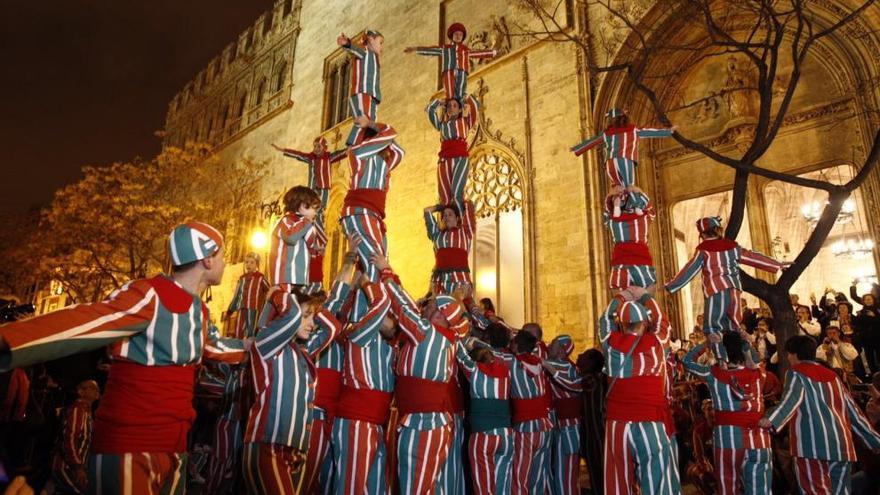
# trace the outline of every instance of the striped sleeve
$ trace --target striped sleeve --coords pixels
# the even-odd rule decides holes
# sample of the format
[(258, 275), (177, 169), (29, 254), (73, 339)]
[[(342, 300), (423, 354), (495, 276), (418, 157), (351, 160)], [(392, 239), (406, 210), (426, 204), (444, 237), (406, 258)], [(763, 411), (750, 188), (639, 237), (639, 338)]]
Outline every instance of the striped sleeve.
[(316, 330), (309, 338), (305, 346), (305, 350), (314, 358), (328, 346), (336, 337), (342, 329), (342, 325), (340, 321), (326, 309), (323, 309), (315, 315)]
[(402, 160), (405, 155), (405, 151), (394, 140), (389, 147), (389, 152), (388, 163), (389, 169), (394, 169)]
[(640, 128), (635, 130), (638, 138), (660, 138), (669, 137), (673, 135), (673, 130), (671, 129)]
[(582, 379), (577, 373), (575, 367), (566, 363), (560, 364), (549, 362), (552, 371), (545, 368), (545, 371), (553, 382), (553, 383), (570, 392), (581, 392), (582, 388)]
[(390, 126), (382, 126), (380, 131), (374, 136), (363, 141), (359, 144), (350, 148), (350, 151), (357, 160), (363, 160), (379, 153), (393, 144), (397, 134), (395, 130)]
[(704, 378), (710, 377), (710, 367), (707, 365), (697, 363), (697, 359), (706, 349), (706, 343), (702, 343), (690, 349), (683, 359), (682, 362), (684, 369), (694, 375)]
[(617, 325), (615, 319), (616, 313), (618, 308), (622, 302), (621, 297), (615, 296), (610, 302), (604, 313), (600, 316), (599, 323), (600, 341), (605, 343), (610, 336), (611, 332), (615, 330)]
[(347, 154), (347, 148), (343, 148), (338, 150), (331, 153), (329, 157), (329, 159), (330, 163), (334, 163), (343, 159)]
[(469, 50), (469, 58), (476, 59), (483, 59), (492, 58), (496, 56), (498, 50), (491, 49), (493, 50)]
[(282, 350), (295, 336), (295, 334), (300, 325), (302, 317), (302, 311), (298, 303), (293, 298), (290, 309), (283, 316), (272, 321), (265, 327), (258, 330), (254, 344), (254, 348), (261, 359), (266, 361), (272, 358)]
[(475, 209), (472, 201), (466, 199), (463, 206), (462, 225), (465, 234), (468, 239), (473, 239), (476, 228), (476, 222)]
[(880, 436), (876, 430), (872, 427), (870, 423), (852, 397), (846, 390), (842, 390), (844, 397), (846, 407), (846, 411), (851, 423), (853, 433), (857, 436), (872, 450), (880, 449)]
[(479, 112), (480, 106), (479, 102), (473, 95), (469, 95), (465, 101), (465, 104), (468, 108), (468, 113), (466, 119), (468, 129), (472, 128), (477, 121), (479, 117)]
[(428, 240), (435, 241), (440, 234), (440, 230), (436, 219), (432, 211), (424, 211), (424, 218)]
[(371, 283), (362, 288), (369, 302), (369, 306), (367, 312), (357, 322), (352, 325), (349, 336), (349, 340), (352, 344), (363, 347), (373, 341), (373, 337), (378, 331), (391, 306), (391, 302), (387, 293), (382, 285), (378, 283)]
[(456, 341), (456, 359), (464, 373), (469, 377), (474, 374), (477, 368), (476, 364), (470, 356), (465, 347), (463, 341), (460, 339)]
[(694, 255), (670, 281), (666, 283), (665, 287), (669, 293), (674, 293), (680, 290), (696, 276), (700, 271), (704, 262), (705, 254), (698, 250)]
[(324, 306), (332, 315), (339, 315), (348, 299), (351, 292), (351, 287), (349, 284), (339, 281), (335, 281), (331, 287), (329, 296), (327, 300), (324, 304)]
[(477, 329), (485, 331), (492, 322), (492, 321), (479, 311), (474, 311), (472, 310), (467, 312), (467, 315), (471, 322)]
[(437, 113), (437, 109), (438, 110), (442, 103), (439, 99), (435, 99), (431, 100), (426, 108), (427, 115), (430, 122), (435, 129), (439, 130), (441, 126), (441, 122), (440, 118)]
[(349, 44), (343, 47), (343, 48), (353, 56), (359, 59), (364, 59), (366, 56), (366, 49), (356, 45), (350, 41)]
[(246, 357), (245, 343), (242, 339), (226, 338), (222, 338), (216, 326), (209, 323), (207, 335), (203, 355), (204, 359), (211, 361), (231, 363), (240, 363), (244, 361)]
[(650, 311), (651, 317), (650, 323), (654, 326), (653, 331), (660, 342), (664, 347), (668, 346), (669, 337), (671, 332), (671, 322), (656, 299), (647, 293), (638, 301), (645, 306)]
[(789, 370), (786, 375), (785, 385), (782, 398), (778, 406), (766, 416), (771, 423), (774, 429), (778, 431), (793, 417), (804, 398), (804, 388), (800, 378), (793, 371)]
[(441, 56), (444, 49), (440, 46), (425, 46), (423, 47), (416, 47), (415, 53), (425, 56)]
[(238, 310), (241, 308), (241, 304), (243, 300), (243, 292), (245, 282), (243, 278), (240, 278), (237, 284), (233, 297), (227, 310), (229, 312), (233, 312)]
[(600, 133), (600, 134), (590, 137), (578, 144), (570, 148), (570, 149), (576, 156), (580, 156), (597, 145), (602, 142), (604, 133)]
[(285, 148), (281, 150), (282, 154), (287, 157), (292, 158), (305, 163), (312, 163), (312, 157), (310, 153), (303, 152), (298, 150)]
[(391, 309), (397, 319), (403, 335), (415, 346), (425, 338), (425, 334), (431, 329), (431, 323), (422, 319), (414, 302), (406, 291), (392, 279), (386, 279), (384, 282), (390, 295)]
[(784, 266), (778, 261), (774, 259), (757, 252), (743, 248), (741, 248), (740, 261), (742, 264), (773, 273), (775, 273)]
[(52, 360), (78, 353), (97, 349), (145, 330), (153, 317), (157, 302), (156, 292), (147, 280), (138, 280), (126, 285), (103, 302), (78, 305), (26, 320), (8, 324), (0, 328), (0, 337), (8, 347), (0, 353), (0, 371)]

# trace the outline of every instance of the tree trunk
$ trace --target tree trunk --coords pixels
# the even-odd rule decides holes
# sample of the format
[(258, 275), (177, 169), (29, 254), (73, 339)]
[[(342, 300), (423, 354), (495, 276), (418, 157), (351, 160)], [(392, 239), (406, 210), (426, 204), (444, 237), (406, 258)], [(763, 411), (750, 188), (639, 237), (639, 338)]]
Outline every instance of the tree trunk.
[[(773, 328), (777, 341), (777, 350), (779, 362), (779, 376), (784, 377), (788, 367), (788, 362), (784, 348), (785, 342), (788, 338), (797, 334), (797, 323), (796, 316), (791, 304), (788, 292), (781, 288), (771, 284), (768, 294), (763, 299), (767, 304), (771, 311), (773, 316)], [(768, 361), (771, 356), (767, 356)]]

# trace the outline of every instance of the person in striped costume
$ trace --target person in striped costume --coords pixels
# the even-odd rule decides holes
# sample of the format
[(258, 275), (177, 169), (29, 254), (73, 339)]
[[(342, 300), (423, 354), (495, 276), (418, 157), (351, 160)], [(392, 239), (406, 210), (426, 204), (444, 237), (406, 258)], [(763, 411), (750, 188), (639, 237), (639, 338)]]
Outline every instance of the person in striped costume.
[(551, 493), (555, 495), (577, 495), (580, 491), (578, 486), (580, 470), (580, 435), (582, 411), (582, 380), (575, 365), (569, 358), (575, 346), (569, 335), (559, 335), (548, 345), (548, 359), (542, 363), (548, 376), (552, 401), (552, 417), (555, 425), (551, 444)]
[[(734, 241), (723, 238), (723, 231), (720, 217), (703, 217), (696, 222), (701, 241), (693, 256), (665, 286), (667, 291), (672, 294), (676, 293), (701, 271), (704, 297), (704, 308), (703, 331), (706, 336), (726, 330), (743, 332), (741, 304), (742, 285), (740, 277), (740, 263), (769, 272), (774, 273), (786, 265), (757, 252), (741, 247)], [(710, 345), (717, 360), (725, 362), (726, 358), (723, 347), (717, 341)]]
[(492, 495), (498, 493), (511, 493), (511, 465), (513, 454), (513, 440), (510, 411), (510, 373), (506, 364), (492, 353), (491, 349), (470, 344), (470, 351), (462, 339), (456, 347), (456, 359), (469, 384), (469, 393), (470, 397), (468, 419), (470, 426), (470, 435), (467, 448), (472, 473), (471, 477), (473, 492), (478, 495)]
[(308, 187), (318, 194), (321, 206), (316, 217), (316, 223), (321, 229), (325, 229), (325, 218), (326, 210), (329, 200), (332, 183), (332, 173), (331, 166), (345, 157), (347, 152), (345, 148), (330, 152), (325, 138), (321, 136), (314, 139), (312, 153), (289, 148), (282, 148), (274, 144), (271, 145), (285, 156), (304, 163), (308, 165)]
[(464, 98), (446, 98), (443, 115), (439, 116), (437, 110), (445, 102), (435, 99), (430, 102), (426, 109), (429, 120), (434, 128), (440, 132), (441, 140), (437, 173), (439, 202), (444, 205), (451, 204), (463, 205), (464, 193), (469, 171), (469, 154), (468, 145), (466, 140), (468, 133), (478, 120), (479, 103), (472, 94)]
[(719, 334), (712, 334), (709, 339), (721, 339), (728, 358), (727, 370), (718, 365), (711, 366), (699, 363), (697, 359), (707, 348), (705, 342), (697, 345), (687, 353), (683, 361), (684, 369), (705, 381), (709, 389), (714, 411), (713, 443), (714, 447), (714, 468), (720, 495), (731, 495), (742, 493), (749, 495), (770, 494), (772, 477), (772, 453), (769, 433), (757, 425), (764, 413), (763, 386), (765, 371), (754, 366), (753, 350), (738, 332), (724, 332), (723, 337)]
[(471, 59), (488, 59), (497, 56), (497, 50), (472, 50), (464, 42), (467, 36), (466, 27), (460, 23), (452, 23), (447, 30), (447, 36), (451, 42), (443, 45), (435, 46), (407, 47), (405, 53), (415, 53), (425, 56), (436, 56), (441, 58), (441, 75), (443, 82), (445, 97), (463, 99), (467, 93), (467, 81), (471, 66)]
[(388, 422), (395, 381), (394, 366), (394, 350), (391, 343), (395, 333), (396, 323), (389, 315), (390, 300), (383, 283), (367, 282), (355, 295), (363, 301), (354, 305), (350, 318), (351, 324), (346, 331), (342, 390), (332, 434), (334, 469), (333, 494), (342, 495), (354, 493), (376, 495), (388, 494), (389, 486), (387, 477), (388, 455), (385, 442), (385, 426)]
[(379, 61), (384, 45), (384, 37), (378, 31), (367, 29), (364, 34), (361, 45), (355, 45), (352, 40), (343, 33), (337, 37), (337, 44), (342, 47), (352, 55), (349, 105), (350, 115), (354, 120), (354, 124), (346, 141), (346, 146), (350, 147), (360, 143), (365, 137), (366, 127), (357, 124), (359, 117), (366, 117), (371, 121), (376, 121), (378, 105), (381, 101), (380, 76), (380, 65)]
[(534, 335), (525, 330), (520, 330), (510, 342), (511, 354), (496, 351), (495, 356), (503, 360), (510, 370), (511, 384), (510, 396), (511, 402), (514, 453), (512, 467), (513, 473), (512, 494), (543, 493), (550, 485), (549, 475), (550, 455), (550, 448), (553, 425), (550, 414), (551, 401), (548, 389), (548, 378), (543, 374), (541, 358), (534, 354), (537, 342)]
[(791, 367), (786, 374), (783, 396), (778, 406), (761, 418), (759, 425), (779, 432), (791, 420), (793, 424), (789, 432), (791, 454), (794, 458), (795, 473), (800, 490), (804, 495), (821, 494), (850, 494), (852, 464), (857, 460), (853, 436), (857, 436), (874, 452), (880, 452), (880, 435), (872, 426), (835, 372), (815, 362), (817, 344), (811, 336), (797, 335), (787, 339), (784, 347)]
[(662, 138), (672, 136), (675, 131), (675, 126), (668, 129), (639, 128), (629, 122), (628, 117), (622, 109), (613, 108), (606, 113), (606, 117), (610, 120), (609, 126), (597, 135), (590, 137), (570, 149), (575, 155), (579, 156), (600, 144), (604, 144), (606, 172), (611, 182), (610, 187), (618, 186), (629, 187), (634, 185), (636, 180), (635, 171), (638, 161), (638, 144), (640, 139), (649, 138)]
[(363, 117), (358, 117), (356, 124), (368, 129), (362, 142), (349, 148), (350, 184), (344, 201), (340, 220), (343, 230), (347, 236), (360, 239), (357, 245), (359, 260), (369, 280), (376, 283), (379, 279), (379, 271), (373, 265), (370, 258), (374, 255), (385, 256), (387, 244), (385, 233), (385, 203), (390, 184), (391, 173), (400, 163), (405, 153), (396, 142), (397, 133), (391, 126), (371, 121)]
[(670, 413), (665, 393), (665, 348), (668, 344), (669, 323), (655, 299), (637, 288), (632, 288), (614, 296), (599, 321), (600, 338), (606, 357), (605, 372), (611, 378), (606, 404), (604, 489), (606, 494), (632, 494), (632, 483), (638, 484), (643, 495), (673, 494), (678, 492), (678, 478), (666, 425)]
[(329, 299), (321, 306), (317, 297), (298, 294), (288, 302), (289, 310), (257, 333), (256, 340), (250, 351), (252, 380), (255, 400), (249, 415), (243, 452), (243, 473), (247, 490), (251, 494), (299, 494), (302, 475), (297, 472), (305, 469), (306, 454), (310, 444), (310, 430), (313, 430), (316, 373), (314, 361), (318, 354), (329, 346), (341, 329), (341, 324), (334, 315), (346, 297), (351, 270), (341, 270), (333, 286)]
[(648, 246), (648, 235), (650, 224), (656, 215), (648, 197), (640, 189), (632, 187), (627, 190), (618, 187), (606, 197), (604, 217), (614, 244), (611, 261), (610, 289), (619, 290), (632, 286), (651, 288), (656, 284), (656, 273)]
[(457, 339), (469, 331), (470, 324), (463, 306), (449, 295), (438, 295), (427, 302), (425, 318), (421, 316), (415, 303), (402, 286), (385, 258), (376, 255), (372, 262), (380, 271), (382, 281), (390, 296), (391, 309), (400, 327), (402, 346), (396, 368), (395, 396), (399, 413), (398, 426), (398, 475), (401, 493), (414, 494), (432, 493), (440, 480), (453, 439), (454, 425), (448, 384), (455, 370), (454, 356)]
[(88, 475), (86, 466), (92, 435), (93, 420), (92, 413), (92, 404), (101, 397), (98, 385), (94, 380), (87, 380), (79, 383), (76, 387), (78, 398), (66, 411), (62, 423), (62, 432), (53, 458), (52, 473), (52, 480), (56, 489), (61, 493), (85, 493), (88, 485)]
[(213, 454), (210, 459), (208, 482), (206, 488), (207, 492), (213, 494), (234, 493), (238, 486), (239, 462), (243, 441), (242, 418), (242, 409), (244, 382), (246, 378), (245, 368), (241, 366), (235, 366), (224, 363), (218, 363), (216, 367), (219, 375), (222, 380), (222, 390), (218, 407), (219, 415), (213, 441)]
[[(425, 208), (424, 217), (428, 238), (432, 241), (435, 257), (435, 264), (432, 274), (431, 282), (432, 292), (436, 294), (451, 294), (459, 287), (463, 285), (472, 286), (469, 265), (469, 252), (474, 235), (476, 222), (473, 205), (470, 201), (464, 201), (464, 214), (455, 204), (439, 205)], [(440, 212), (442, 216), (443, 228), (438, 225), (434, 212)]]
[(258, 313), (263, 306), (269, 289), (269, 285), (264, 275), (259, 270), (260, 256), (252, 252), (246, 254), (244, 261), (245, 272), (239, 279), (233, 297), (227, 310), (227, 315), (231, 316), (238, 312), (233, 337), (238, 339), (253, 337), (255, 333)]
[(271, 288), (257, 325), (262, 328), (279, 315), (287, 312), (291, 292), (301, 292), (307, 294), (315, 294), (320, 288), (320, 284), (315, 288), (312, 283), (312, 272), (315, 267), (314, 260), (316, 256), (322, 256), (326, 245), (326, 235), (314, 221), (320, 206), (320, 199), (314, 191), (304, 186), (295, 186), (286, 192), (283, 201), (286, 213), (278, 220), (271, 234), (269, 262), (269, 276)]
[(132, 281), (113, 293), (103, 302), (77, 305), (34, 318), (8, 324), (0, 328), (0, 371), (21, 367), (107, 346), (111, 362), (108, 380), (95, 419), (89, 466), (90, 486), (102, 486), (102, 493), (184, 493), (187, 435), (195, 417), (192, 404), (196, 365), (203, 359), (238, 363), (245, 359), (245, 341), (220, 338), (210, 319), (207, 307), (198, 295), (207, 286), (220, 284), (224, 270), (223, 237), (216, 229), (204, 223), (192, 222), (175, 228), (168, 239), (173, 274)]

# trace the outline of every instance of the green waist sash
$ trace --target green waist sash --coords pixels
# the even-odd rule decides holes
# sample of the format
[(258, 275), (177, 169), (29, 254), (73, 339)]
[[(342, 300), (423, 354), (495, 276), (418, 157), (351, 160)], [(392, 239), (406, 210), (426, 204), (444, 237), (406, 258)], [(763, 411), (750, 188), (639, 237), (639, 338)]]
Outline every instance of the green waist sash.
[(498, 428), (511, 427), (511, 415), (509, 401), (502, 399), (490, 399), (470, 398), (469, 419), (472, 432), (483, 432)]

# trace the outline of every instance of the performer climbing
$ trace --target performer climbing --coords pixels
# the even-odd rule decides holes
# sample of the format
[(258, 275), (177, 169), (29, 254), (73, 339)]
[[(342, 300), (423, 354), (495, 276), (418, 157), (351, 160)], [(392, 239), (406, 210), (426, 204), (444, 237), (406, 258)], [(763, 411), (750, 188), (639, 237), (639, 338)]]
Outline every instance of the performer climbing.
[(635, 171), (638, 161), (638, 143), (641, 138), (660, 138), (672, 136), (675, 130), (675, 126), (667, 129), (638, 128), (629, 122), (628, 116), (623, 110), (615, 108), (608, 111), (606, 115), (610, 122), (608, 127), (600, 133), (585, 140), (571, 148), (575, 155), (579, 156), (601, 143), (604, 143), (606, 166), (606, 172), (611, 182), (610, 187), (621, 186), (625, 188), (635, 185)]
[[(465, 201), (463, 213), (455, 204), (431, 206), (424, 209), (424, 216), (428, 237), (432, 242), (435, 255), (435, 264), (432, 274), (431, 282), (432, 292), (436, 294), (451, 294), (459, 287), (472, 285), (469, 266), (469, 254), (476, 224), (473, 205), (470, 201)], [(434, 216), (434, 212), (440, 212), (443, 223), (441, 228)]]
[(437, 56), (441, 58), (441, 74), (446, 99), (454, 98), (463, 99), (467, 93), (467, 81), (471, 66), (471, 59), (488, 59), (497, 56), (497, 50), (472, 50), (464, 42), (467, 36), (466, 27), (460, 23), (452, 23), (447, 30), (447, 36), (452, 43), (436, 46), (406, 47), (405, 53), (415, 52), (420, 55), (427, 56)]
[(358, 124), (358, 118), (365, 116), (371, 121), (377, 121), (377, 109), (381, 99), (379, 58), (383, 50), (384, 44), (384, 36), (376, 30), (367, 29), (364, 34), (360, 45), (355, 45), (352, 40), (343, 33), (337, 37), (337, 44), (342, 47), (352, 55), (351, 74), (351, 85), (349, 101), (350, 114), (354, 120), (354, 124), (346, 141), (348, 147), (358, 144), (363, 140), (366, 127)]
[[(429, 120), (435, 129), (439, 130), (441, 137), (441, 148), (439, 154), (437, 174), (438, 182), (438, 196), (441, 204), (457, 204), (460, 208), (464, 200), (464, 193), (469, 171), (469, 154), (468, 145), (466, 140), (468, 133), (478, 120), (479, 103), (472, 94), (464, 98), (446, 98), (445, 103), (438, 100), (432, 100), (426, 109)], [(437, 109), (444, 104), (443, 117), (438, 116)]]
[(606, 197), (604, 217), (614, 243), (611, 261), (610, 289), (621, 290), (631, 286), (637, 286), (652, 290), (656, 283), (656, 273), (648, 244), (649, 226), (656, 215), (648, 197), (638, 188), (632, 187), (626, 190), (618, 186)]

